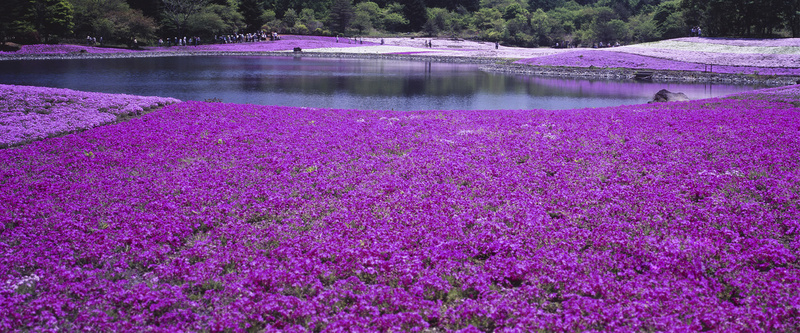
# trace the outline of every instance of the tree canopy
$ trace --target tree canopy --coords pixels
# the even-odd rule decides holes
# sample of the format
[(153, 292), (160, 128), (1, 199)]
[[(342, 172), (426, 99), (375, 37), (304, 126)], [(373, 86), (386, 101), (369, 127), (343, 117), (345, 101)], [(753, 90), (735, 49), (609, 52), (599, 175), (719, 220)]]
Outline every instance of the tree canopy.
[(62, 38), (82, 38), (88, 35), (119, 42), (135, 38), (149, 43), (161, 37), (194, 35), (208, 37), (216, 35), (248, 33), (263, 30), (285, 33), (331, 35), (371, 35), (380, 36), (397, 33), (430, 36), (446, 36), (496, 41), (509, 45), (526, 46), (582, 45), (643, 42), (691, 35), (699, 26), (704, 36), (749, 37), (798, 37), (800, 33), (800, 0), (371, 0), (46, 0), (5, 0), (0, 3), (0, 38), (28, 42), (40, 42)]

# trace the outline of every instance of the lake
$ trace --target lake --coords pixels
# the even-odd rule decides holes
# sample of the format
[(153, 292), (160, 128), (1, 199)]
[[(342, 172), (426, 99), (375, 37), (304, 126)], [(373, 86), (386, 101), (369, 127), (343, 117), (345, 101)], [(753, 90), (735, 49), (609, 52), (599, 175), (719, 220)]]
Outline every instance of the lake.
[(193, 56), (148, 58), (0, 61), (0, 83), (66, 88), (85, 91), (174, 97), (183, 100), (197, 100), (218, 99), (224, 102), (326, 108), (399, 110), (563, 109), (611, 106), (646, 103), (658, 90), (665, 88), (673, 92), (684, 92), (692, 99), (708, 98), (757, 89), (762, 86), (708, 84), (661, 83), (553, 78), (479, 71), (479, 65), (373, 59), (338, 59), (244, 56)]

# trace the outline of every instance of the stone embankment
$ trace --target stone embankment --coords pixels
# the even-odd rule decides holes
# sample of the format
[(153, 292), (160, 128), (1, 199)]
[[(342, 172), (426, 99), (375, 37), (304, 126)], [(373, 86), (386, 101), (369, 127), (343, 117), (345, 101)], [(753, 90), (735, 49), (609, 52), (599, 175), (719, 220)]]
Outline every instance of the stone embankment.
[[(624, 80), (633, 80), (639, 70), (620, 68), (588, 68), (535, 66), (519, 64), (493, 64), (481, 66), (481, 70), (493, 72), (560, 77)], [(652, 82), (659, 82), (717, 83), (744, 84), (779, 86), (798, 84), (800, 76), (771, 76), (715, 73), (709, 72), (675, 71), (659, 70), (661, 71), (652, 71)]]

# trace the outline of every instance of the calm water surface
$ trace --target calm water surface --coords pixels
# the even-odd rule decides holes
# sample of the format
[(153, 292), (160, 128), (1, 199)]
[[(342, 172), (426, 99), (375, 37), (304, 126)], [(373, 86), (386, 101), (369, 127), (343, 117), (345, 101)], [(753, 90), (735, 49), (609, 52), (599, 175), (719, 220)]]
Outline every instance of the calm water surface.
[(436, 109), (470, 110), (491, 109), (566, 109), (646, 103), (660, 89), (686, 93), (692, 99), (708, 98), (761, 88), (760, 86), (623, 82), (619, 81), (565, 79), (481, 72), (476, 65), (366, 59), (330, 59), (275, 57), (209, 56), (205, 57), (164, 57), (160, 58), (0, 61), (0, 83), (56, 87), (87, 91), (175, 97), (182, 100), (203, 100), (216, 98), (228, 103), (241, 103), (329, 108), (414, 110)]

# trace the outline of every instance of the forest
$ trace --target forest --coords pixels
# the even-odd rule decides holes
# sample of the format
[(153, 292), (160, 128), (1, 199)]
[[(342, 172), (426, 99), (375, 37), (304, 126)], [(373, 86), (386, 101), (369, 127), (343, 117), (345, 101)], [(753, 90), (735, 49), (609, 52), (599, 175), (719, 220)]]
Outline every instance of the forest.
[(0, 4), (0, 40), (21, 43), (85, 42), (87, 36), (102, 40), (109, 45), (129, 44), (135, 38), (140, 45), (154, 45), (158, 39), (180, 36), (197, 36), (208, 42), (216, 36), (243, 34), (260, 31), (296, 34), (354, 36), (434, 36), (483, 40), (524, 47), (550, 46), (608, 44), (625, 44), (696, 35), (719, 37), (745, 37), (764, 38), (800, 36), (800, 0), (372, 0), (32, 0), (3, 0)]

